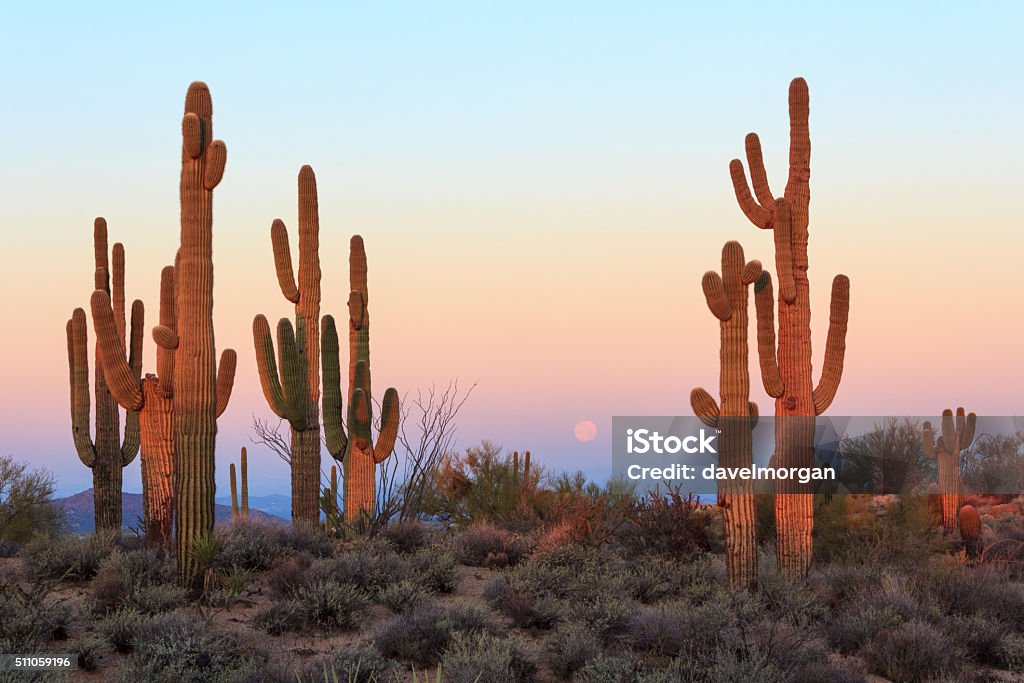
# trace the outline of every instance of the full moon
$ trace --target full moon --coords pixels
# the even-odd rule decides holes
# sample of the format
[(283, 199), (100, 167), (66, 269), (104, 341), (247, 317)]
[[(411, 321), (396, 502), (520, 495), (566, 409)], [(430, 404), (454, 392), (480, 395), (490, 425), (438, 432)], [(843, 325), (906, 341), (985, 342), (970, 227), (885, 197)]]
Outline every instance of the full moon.
[(597, 426), (591, 421), (585, 420), (577, 423), (574, 427), (574, 434), (577, 440), (584, 442), (588, 442), (594, 439), (597, 433)]

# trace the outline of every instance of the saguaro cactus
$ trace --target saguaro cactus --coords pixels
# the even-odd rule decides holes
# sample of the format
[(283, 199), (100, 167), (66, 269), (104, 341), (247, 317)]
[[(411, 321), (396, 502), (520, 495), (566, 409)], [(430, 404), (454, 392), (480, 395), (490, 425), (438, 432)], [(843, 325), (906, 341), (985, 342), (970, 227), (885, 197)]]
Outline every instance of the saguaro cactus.
[[(101, 362), (111, 393), (120, 405), (129, 411), (137, 411), (141, 424), (141, 452), (144, 522), (148, 542), (169, 546), (173, 525), (174, 422), (173, 417), (173, 352), (157, 344), (157, 364), (162, 376), (147, 374), (140, 382), (139, 371), (135, 366), (137, 355), (126, 361), (123, 341), (107, 291), (96, 289), (91, 297), (91, 308)], [(160, 328), (173, 332), (177, 329), (174, 298), (174, 267), (166, 266), (161, 273), (160, 298)], [(141, 330), (142, 303), (138, 303)]]
[(943, 410), (941, 425), (941, 436), (935, 439), (931, 423), (926, 421), (923, 426), (923, 446), (926, 454), (937, 461), (938, 469), (938, 490), (941, 502), (943, 527), (950, 531), (957, 528), (958, 516), (963, 499), (959, 468), (959, 457), (961, 452), (969, 447), (974, 439), (976, 423), (976, 416), (973, 412), (966, 415), (963, 407), (958, 407), (955, 420), (951, 409)]
[(248, 495), (247, 460), (247, 452), (245, 447), (241, 447), (240, 460), (241, 488), (241, 502), (239, 503), (235, 464), (231, 463), (229, 469), (230, 488), (231, 492), (232, 514), (232, 518), (248, 518), (249, 514)]
[[(709, 309), (720, 322), (720, 406), (704, 388), (695, 388), (691, 393), (691, 404), (697, 416), (706, 424), (720, 431), (719, 439), (721, 466), (729, 468), (743, 468), (752, 466), (752, 445), (751, 430), (758, 414), (757, 405), (749, 400), (748, 339), (748, 286), (760, 276), (762, 269), (760, 261), (745, 262), (742, 246), (738, 242), (730, 241), (724, 247), (722, 253), (722, 274), (710, 270), (703, 276), (702, 285)], [(727, 550), (727, 563), (731, 584), (751, 588), (757, 581), (757, 561), (756, 517), (752, 483), (749, 479), (720, 481), (718, 501), (722, 509)]]
[(975, 507), (971, 505), (965, 505), (958, 511), (958, 521), (960, 534), (965, 546), (968, 556), (973, 557), (979, 555), (982, 536), (982, 531), (980, 515)]
[(383, 400), (379, 431), (375, 443), (372, 437), (372, 401), (369, 350), (369, 324), (366, 256), (362, 236), (352, 236), (350, 247), (349, 350), (349, 374), (347, 435), (342, 417), (342, 401), (338, 335), (333, 317), (325, 314), (322, 321), (323, 390), (323, 418), (327, 447), (332, 456), (343, 463), (345, 519), (351, 523), (365, 514), (372, 515), (375, 507), (375, 467), (393, 452), (399, 421), (399, 402), (395, 388), (386, 389)]
[[(754, 286), (758, 328), (758, 347), (762, 379), (767, 394), (776, 399), (775, 464), (779, 467), (807, 467), (813, 464), (814, 416), (824, 413), (835, 397), (842, 376), (849, 305), (849, 279), (841, 274), (833, 279), (830, 317), (823, 371), (817, 387), (813, 386), (811, 359), (810, 310), (807, 252), (810, 196), (809, 185), (810, 170), (809, 101), (806, 81), (797, 77), (789, 87), (790, 142), (788, 178), (783, 197), (775, 198), (770, 190), (757, 134), (750, 133), (744, 141), (755, 198), (750, 193), (741, 160), (735, 159), (730, 163), (730, 172), (740, 209), (756, 227), (774, 231), (776, 270), (780, 291), (778, 310), (779, 321), (777, 350), (774, 317), (774, 298), (771, 276), (765, 271)], [(813, 499), (809, 486), (794, 479), (777, 480), (775, 503), (777, 530), (777, 558), (780, 571), (791, 576), (806, 576), (812, 553)]]
[(230, 349), (224, 351), (218, 372), (214, 336), (213, 317), (212, 205), (214, 189), (222, 180), (226, 159), (226, 147), (222, 141), (213, 139), (211, 96), (205, 83), (195, 82), (190, 85), (186, 98), (182, 127), (183, 142), (180, 186), (181, 218), (180, 244), (175, 269), (175, 299), (178, 329), (174, 331), (161, 328), (154, 329), (154, 340), (163, 348), (174, 351), (175, 493), (175, 538), (179, 575), (186, 583), (196, 575), (198, 567), (193, 551), (195, 539), (212, 534), (214, 520), (216, 419), (226, 407), (233, 384), (236, 356)]
[(330, 486), (323, 487), (321, 502), (321, 508), (325, 515), (325, 531), (332, 533), (336, 531), (336, 521), (339, 515), (338, 500), (337, 496), (338, 490), (338, 471), (336, 466), (332, 465), (330, 472)]
[[(122, 468), (131, 463), (140, 449), (139, 414), (131, 409), (126, 414), (123, 440), (120, 434), (120, 419), (118, 406), (108, 387), (107, 376), (100, 360), (101, 346), (98, 338), (95, 349), (96, 359), (94, 390), (96, 438), (93, 442), (89, 423), (90, 413), (88, 348), (86, 316), (84, 309), (76, 308), (66, 326), (70, 383), (72, 430), (75, 447), (82, 462), (93, 471), (95, 529), (120, 529), (122, 524)], [(122, 358), (125, 353), (126, 334), (130, 332), (128, 351), (130, 355), (129, 372), (138, 381), (142, 359), (142, 335), (144, 311), (142, 301), (133, 301), (130, 328), (126, 329), (124, 282), (125, 258), (123, 244), (115, 244), (112, 251), (112, 271), (108, 259), (107, 223), (101, 216), (94, 221), (95, 290), (102, 291), (108, 300), (112, 297), (115, 312), (111, 314), (112, 322), (116, 325)]]
[(297, 285), (294, 277), (287, 230), (282, 220), (275, 219), (270, 230), (279, 287), (286, 299), (295, 304), (296, 323), (294, 333), (288, 320), (283, 318), (278, 325), (280, 374), (274, 360), (274, 347), (268, 322), (262, 314), (255, 317), (253, 328), (260, 381), (268, 404), (279, 417), (288, 419), (291, 427), (292, 518), (294, 526), (315, 529), (319, 523), (320, 430), (319, 424), (320, 376), (319, 362), (320, 290), (321, 273), (318, 250), (319, 227), (316, 179), (311, 166), (301, 167), (298, 179), (299, 275)]

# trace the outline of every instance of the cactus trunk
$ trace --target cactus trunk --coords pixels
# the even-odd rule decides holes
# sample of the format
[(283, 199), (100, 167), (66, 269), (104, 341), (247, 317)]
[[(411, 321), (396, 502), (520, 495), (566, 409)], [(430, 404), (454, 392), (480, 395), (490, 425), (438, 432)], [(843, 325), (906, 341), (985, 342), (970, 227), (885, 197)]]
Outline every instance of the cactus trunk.
[(923, 446), (927, 455), (937, 461), (938, 475), (938, 492), (943, 526), (946, 531), (952, 531), (958, 527), (960, 509), (963, 504), (963, 492), (960, 478), (959, 461), (960, 453), (971, 445), (974, 439), (976, 424), (976, 417), (974, 413), (965, 414), (965, 409), (961, 407), (957, 409), (955, 420), (951, 409), (944, 410), (941, 421), (941, 435), (936, 441), (930, 421), (923, 424)]
[(173, 526), (174, 476), (174, 434), (173, 401), (161, 391), (159, 378), (148, 374), (142, 383), (144, 406), (140, 412), (142, 445), (141, 453), (144, 515), (146, 537), (148, 542), (164, 547), (170, 544)]
[[(849, 302), (849, 280), (842, 274), (833, 279), (831, 311), (822, 375), (816, 388), (813, 384), (811, 362), (810, 309), (808, 272), (809, 182), (810, 171), (809, 102), (806, 81), (794, 78), (789, 91), (790, 138), (789, 173), (783, 197), (775, 199), (769, 187), (758, 137), (752, 133), (746, 137), (746, 151), (754, 193), (752, 197), (741, 161), (730, 162), (730, 173), (739, 207), (756, 227), (773, 230), (779, 293), (777, 351), (775, 347), (774, 299), (770, 276), (765, 275), (755, 288), (757, 300), (758, 342), (762, 379), (767, 394), (776, 399), (775, 452), (773, 460), (775, 467), (809, 467), (813, 465), (814, 419), (829, 407), (839, 386), (842, 373)], [(789, 576), (805, 577), (810, 565), (812, 551), (813, 499), (811, 486), (792, 479), (776, 480), (776, 551), (779, 570)]]

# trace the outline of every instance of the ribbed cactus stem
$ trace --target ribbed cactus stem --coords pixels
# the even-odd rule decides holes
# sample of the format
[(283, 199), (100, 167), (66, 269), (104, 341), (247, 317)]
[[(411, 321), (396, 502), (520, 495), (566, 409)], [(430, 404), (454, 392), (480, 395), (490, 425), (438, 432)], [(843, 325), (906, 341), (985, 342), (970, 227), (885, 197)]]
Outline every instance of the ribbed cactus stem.
[(239, 516), (239, 504), (237, 487), (235, 463), (230, 463), (229, 468), (229, 482), (231, 497), (232, 518), (236, 520)]
[(93, 481), (95, 524), (97, 529), (121, 529), (122, 468), (132, 462), (140, 448), (140, 425), (137, 405), (127, 405), (123, 438), (120, 433), (118, 401), (108, 383), (108, 373), (101, 360), (105, 353), (130, 354), (117, 381), (130, 384), (137, 394), (141, 368), (143, 309), (141, 301), (133, 302), (130, 328), (126, 325), (124, 284), (125, 276), (125, 252), (121, 243), (115, 244), (108, 261), (107, 222), (101, 217), (94, 221), (94, 261), (93, 280), (94, 290), (106, 297), (108, 310), (112, 307), (108, 329), (97, 332), (95, 350), (95, 379), (93, 387), (95, 406), (95, 444), (89, 428), (90, 410), (86, 312), (80, 308), (75, 310), (67, 326), (73, 440), (80, 460), (93, 471)]
[[(741, 244), (731, 240), (722, 249), (722, 273), (710, 271), (703, 276), (702, 286), (709, 309), (720, 322), (720, 405), (704, 388), (695, 388), (691, 393), (691, 404), (697, 416), (706, 424), (719, 430), (719, 454), (721, 466), (725, 468), (744, 468), (752, 466), (752, 445), (751, 430), (757, 415), (757, 406), (749, 401), (748, 334), (748, 287), (759, 278), (762, 272), (761, 263), (755, 260), (746, 263)], [(757, 552), (755, 507), (751, 480), (738, 479), (719, 481), (718, 502), (722, 509), (727, 551), (726, 556), (730, 582), (735, 586), (750, 588), (757, 583)]]
[(528, 449), (524, 454), (523, 461), (523, 480), (528, 486), (530, 481), (531, 457), (531, 453)]
[(964, 408), (958, 407), (955, 419), (952, 409), (943, 410), (941, 422), (941, 435), (936, 441), (931, 423), (926, 421), (923, 426), (922, 436), (924, 452), (938, 463), (938, 484), (937, 491), (941, 502), (943, 526), (948, 532), (957, 528), (959, 511), (963, 500), (963, 494), (960, 476), (960, 453), (970, 447), (974, 439), (976, 424), (976, 416), (973, 412), (966, 415)]
[(369, 328), (367, 262), (363, 239), (356, 234), (350, 241), (349, 347), (348, 425), (342, 418), (343, 407), (338, 335), (333, 317), (328, 315), (322, 318), (323, 416), (328, 450), (335, 459), (343, 462), (345, 518), (351, 522), (374, 513), (376, 496), (375, 483), (375, 467), (393, 453), (400, 417), (397, 390), (388, 388), (383, 397), (379, 431), (375, 442), (372, 435), (373, 418), (369, 346)]
[[(739, 207), (756, 227), (773, 230), (777, 279), (779, 284), (777, 349), (775, 344), (774, 295), (767, 272), (755, 287), (758, 321), (758, 348), (765, 392), (776, 399), (775, 464), (779, 467), (808, 467), (813, 465), (814, 416), (824, 413), (834, 399), (842, 374), (849, 303), (849, 282), (845, 275), (837, 275), (833, 281), (831, 313), (822, 375), (817, 388), (813, 384), (811, 363), (810, 308), (807, 253), (809, 218), (810, 137), (809, 132), (809, 99), (806, 81), (797, 77), (789, 86), (790, 143), (788, 177), (783, 197), (775, 198), (769, 186), (757, 134), (748, 134), (745, 143), (753, 195), (748, 185), (742, 162), (735, 158), (730, 164), (730, 173)], [(776, 481), (776, 552), (780, 571), (791, 576), (805, 576), (810, 566), (812, 548), (813, 502), (810, 486), (792, 478)]]
[(242, 518), (248, 518), (249, 514), (248, 468), (247, 467), (247, 451), (245, 447), (242, 447), (240, 457), (241, 491), (241, 501), (240, 510)]
[(961, 537), (965, 544), (969, 556), (977, 556), (980, 544), (982, 537), (982, 529), (980, 515), (976, 508), (972, 505), (965, 505), (959, 510), (958, 517), (958, 524)]

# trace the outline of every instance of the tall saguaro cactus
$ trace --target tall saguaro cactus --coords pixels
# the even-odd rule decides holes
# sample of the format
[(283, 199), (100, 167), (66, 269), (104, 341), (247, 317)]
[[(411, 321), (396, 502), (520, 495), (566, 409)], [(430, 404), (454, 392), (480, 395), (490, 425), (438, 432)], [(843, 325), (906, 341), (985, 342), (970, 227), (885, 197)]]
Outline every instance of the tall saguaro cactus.
[(239, 490), (237, 486), (235, 463), (231, 463), (229, 469), (229, 476), (232, 511), (232, 517), (245, 519), (249, 517), (247, 462), (247, 451), (245, 447), (242, 447), (240, 457), (241, 498), (239, 503)]
[(213, 321), (213, 262), (212, 258), (213, 192), (222, 179), (226, 160), (226, 147), (222, 141), (213, 139), (212, 99), (205, 83), (195, 82), (188, 88), (182, 125), (183, 138), (180, 183), (181, 222), (180, 241), (175, 270), (175, 307), (177, 315), (177, 331), (159, 328), (153, 331), (155, 343), (174, 353), (175, 493), (175, 540), (179, 575), (186, 583), (196, 575), (198, 567), (194, 554), (194, 541), (212, 533), (214, 521), (216, 420), (226, 407), (233, 383), (236, 358), (233, 350), (225, 350), (217, 368)]
[[(776, 349), (772, 279), (766, 271), (755, 285), (759, 353), (762, 379), (767, 394), (776, 399), (775, 464), (780, 467), (805, 467), (813, 465), (814, 416), (824, 413), (835, 397), (842, 376), (849, 305), (849, 279), (841, 274), (833, 279), (830, 320), (822, 375), (816, 388), (812, 379), (808, 253), (810, 152), (808, 87), (802, 77), (792, 80), (789, 90), (790, 143), (788, 178), (783, 197), (775, 198), (770, 190), (757, 134), (749, 133), (744, 144), (755, 196), (751, 196), (741, 160), (735, 159), (730, 163), (730, 172), (740, 209), (756, 227), (774, 231), (776, 270), (780, 291), (778, 306), (778, 345)], [(777, 531), (777, 557), (780, 571), (791, 576), (805, 576), (809, 568), (812, 550), (813, 500), (809, 486), (792, 479), (777, 480), (775, 504)]]
[(350, 247), (349, 344), (349, 376), (347, 425), (342, 419), (342, 402), (339, 340), (333, 316), (325, 315), (322, 321), (323, 393), (323, 418), (327, 447), (332, 456), (343, 463), (345, 519), (351, 523), (365, 514), (373, 515), (376, 500), (375, 467), (393, 452), (399, 421), (399, 403), (397, 391), (389, 387), (384, 394), (379, 431), (375, 442), (372, 435), (373, 424), (369, 348), (369, 322), (366, 254), (362, 236), (352, 236)]
[(319, 338), (321, 289), (320, 282), (318, 198), (315, 175), (311, 167), (307, 165), (301, 168), (298, 179), (299, 267), (297, 285), (293, 272), (287, 229), (280, 219), (275, 219), (270, 230), (279, 284), (284, 297), (295, 305), (296, 324), (293, 332), (288, 319), (282, 319), (278, 325), (280, 372), (275, 362), (274, 346), (267, 320), (262, 314), (255, 317), (253, 329), (261, 385), (268, 404), (278, 416), (290, 420), (291, 434), (292, 515), (294, 525), (314, 530), (319, 525), (320, 454), (319, 402), (320, 398)]
[(959, 462), (960, 452), (969, 448), (974, 439), (976, 424), (976, 416), (973, 412), (965, 415), (964, 407), (958, 407), (954, 421), (953, 411), (947, 408), (943, 412), (941, 422), (941, 434), (936, 441), (930, 421), (923, 424), (923, 446), (926, 454), (937, 461), (938, 469), (938, 492), (940, 496), (943, 526), (947, 530), (951, 531), (957, 528), (963, 497), (960, 475)]
[[(147, 541), (164, 546), (169, 546), (173, 524), (173, 479), (175, 434), (173, 415), (173, 352), (157, 344), (157, 364), (162, 376), (148, 374), (140, 381), (140, 371), (134, 368), (135, 359), (126, 360), (123, 341), (109, 295), (103, 289), (95, 289), (91, 299), (91, 309), (100, 357), (111, 393), (119, 404), (128, 411), (137, 411), (141, 424), (141, 453), (144, 521)], [(159, 328), (171, 332), (177, 330), (174, 297), (174, 266), (166, 266), (161, 273)], [(141, 327), (142, 306), (138, 301)]]
[[(94, 443), (90, 429), (89, 366), (86, 315), (84, 309), (76, 308), (66, 326), (70, 383), (72, 430), (76, 450), (82, 462), (93, 471), (95, 529), (120, 529), (122, 522), (122, 468), (131, 463), (139, 451), (139, 414), (131, 409), (126, 414), (123, 440), (120, 433), (118, 404), (108, 388), (107, 377), (100, 359), (101, 347), (97, 338), (94, 388), (96, 437)], [(125, 261), (123, 244), (116, 243), (111, 251), (112, 271), (108, 259), (107, 223), (102, 217), (94, 221), (95, 289), (112, 299), (115, 310), (110, 316), (117, 329), (121, 356), (126, 353), (125, 345), (126, 333), (130, 332), (129, 353), (129, 372), (137, 381), (141, 371), (144, 306), (138, 299), (132, 305), (130, 328), (126, 329), (124, 283)]]
[[(719, 441), (721, 465), (727, 468), (744, 468), (752, 466), (752, 443), (751, 430), (758, 415), (757, 405), (749, 400), (748, 339), (748, 288), (760, 275), (763, 270), (759, 261), (745, 262), (742, 246), (737, 241), (725, 243), (722, 253), (722, 274), (710, 270), (703, 276), (702, 285), (709, 309), (720, 322), (720, 405), (704, 388), (695, 388), (691, 393), (691, 404), (697, 416), (706, 424), (720, 431)], [(727, 563), (731, 584), (751, 588), (757, 581), (757, 561), (756, 517), (752, 482), (748, 479), (719, 481), (719, 504), (722, 508), (727, 550)]]

